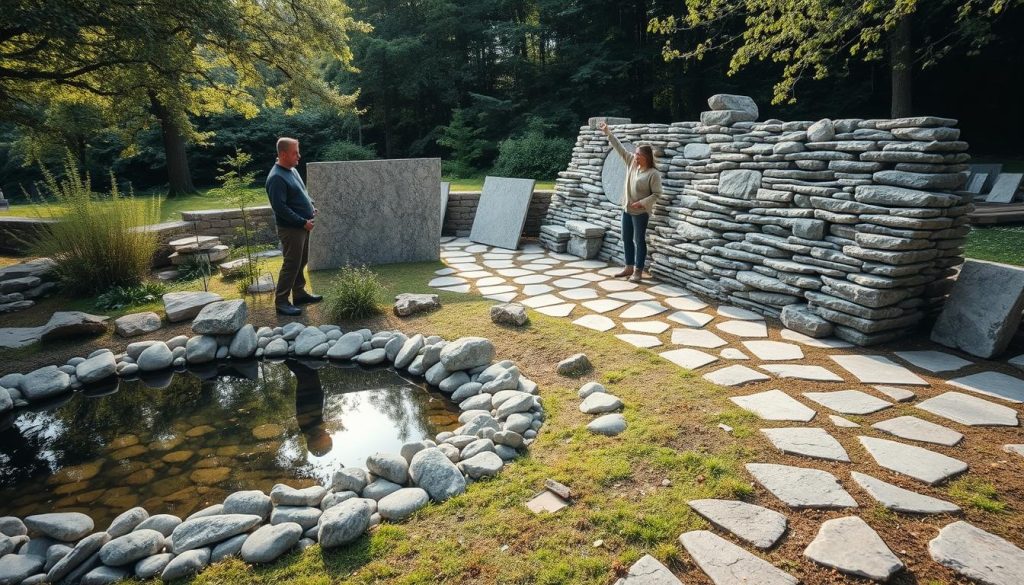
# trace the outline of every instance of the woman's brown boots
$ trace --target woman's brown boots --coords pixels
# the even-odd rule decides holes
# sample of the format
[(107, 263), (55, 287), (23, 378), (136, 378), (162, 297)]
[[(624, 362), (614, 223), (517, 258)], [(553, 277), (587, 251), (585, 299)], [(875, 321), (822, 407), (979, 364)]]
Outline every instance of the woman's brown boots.
[(614, 275), (617, 278), (624, 277), (628, 277), (634, 274), (634, 266), (625, 266), (622, 271), (619, 272)]

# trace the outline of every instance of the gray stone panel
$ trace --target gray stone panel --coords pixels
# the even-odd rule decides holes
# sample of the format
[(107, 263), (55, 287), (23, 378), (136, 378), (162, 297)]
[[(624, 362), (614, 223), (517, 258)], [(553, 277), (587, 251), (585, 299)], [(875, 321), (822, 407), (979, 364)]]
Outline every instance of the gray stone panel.
[(444, 224), (444, 218), (445, 218), (450, 191), (451, 182), (440, 182), (440, 218), (442, 229)]
[[(625, 192), (625, 182), (627, 171), (627, 165), (613, 148), (605, 156), (601, 172), (601, 183), (605, 198), (614, 205), (622, 205)], [(631, 153), (635, 151), (635, 146), (628, 142), (622, 141), (622, 145), (624, 149)]]
[(535, 181), (530, 179), (506, 178), (486, 176), (469, 239), (474, 242), (509, 249), (517, 249), (532, 196)]
[(973, 260), (968, 260), (963, 266), (957, 280), (931, 333), (932, 340), (948, 347), (959, 349), (976, 356), (986, 358), (994, 357), (1004, 350), (1019, 327), (1024, 306), (1024, 269), (1002, 264)]
[(440, 179), (440, 159), (387, 160), (309, 163), (307, 167), (307, 184), (311, 197), (315, 200), (319, 212), (310, 239), (309, 270), (332, 269), (349, 264), (365, 264), (372, 265), (405, 262), (435, 261), (439, 258), (440, 220), (441, 213), (438, 186)]
[(988, 203), (1009, 203), (1013, 201), (1024, 177), (1024, 174), (1018, 173), (1001, 173), (995, 181), (985, 201)]

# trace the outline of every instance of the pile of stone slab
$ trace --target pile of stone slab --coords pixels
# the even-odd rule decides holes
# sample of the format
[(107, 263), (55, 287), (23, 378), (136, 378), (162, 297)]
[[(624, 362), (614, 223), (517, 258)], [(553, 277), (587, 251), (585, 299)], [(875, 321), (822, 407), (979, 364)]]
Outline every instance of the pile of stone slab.
[(218, 236), (190, 236), (170, 241), (167, 245), (174, 250), (168, 259), (174, 266), (181, 266), (199, 262), (204, 262), (210, 264), (215, 264), (229, 256), (229, 247), (222, 244)]
[(56, 263), (48, 258), (38, 258), (1, 268), (0, 269), (0, 314), (9, 313), (26, 309), (32, 307), (38, 299), (53, 291), (57, 287), (54, 270)]
[[(812, 122), (757, 121), (757, 105), (744, 96), (717, 95), (709, 99), (710, 111), (702, 114), (702, 122), (663, 124), (616, 124), (611, 127), (621, 141), (653, 146), (665, 192), (656, 204), (648, 235), (653, 274), (708, 297), (783, 319), (785, 325), (811, 336), (835, 335), (859, 345), (890, 341), (941, 307), (963, 255), (972, 197), (963, 190), (969, 157), (955, 120), (935, 117), (823, 120)], [(607, 139), (596, 127), (605, 118), (594, 118), (580, 131), (568, 169), (559, 174), (546, 221), (559, 226), (578, 219), (607, 229), (599, 258), (622, 261), (618, 206), (607, 193), (623, 189)]]
[(583, 221), (571, 220), (564, 225), (571, 235), (567, 247), (567, 253), (586, 259), (595, 258), (601, 250), (605, 228), (599, 225)]
[(539, 240), (544, 247), (552, 251), (565, 254), (571, 235), (568, 229), (562, 225), (555, 224), (541, 225)]

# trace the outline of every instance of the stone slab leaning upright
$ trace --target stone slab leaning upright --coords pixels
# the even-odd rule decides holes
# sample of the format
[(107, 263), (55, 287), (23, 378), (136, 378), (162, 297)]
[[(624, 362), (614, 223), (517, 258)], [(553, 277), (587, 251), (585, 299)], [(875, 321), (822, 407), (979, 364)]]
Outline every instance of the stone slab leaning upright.
[(1003, 264), (968, 259), (964, 264), (931, 334), (931, 339), (936, 342), (984, 358), (991, 358), (1005, 350), (1019, 326), (1024, 308), (1024, 269)]
[(438, 260), (439, 256), (440, 222), (440, 159), (397, 159), (385, 160), (311, 163), (307, 165), (307, 187), (318, 209), (315, 228), (311, 233), (308, 266), (310, 270), (333, 269), (349, 264), (365, 264), (370, 265)]
[(533, 179), (506, 178), (486, 176), (470, 236), (470, 241), (508, 249), (517, 249), (531, 200), (535, 182)]

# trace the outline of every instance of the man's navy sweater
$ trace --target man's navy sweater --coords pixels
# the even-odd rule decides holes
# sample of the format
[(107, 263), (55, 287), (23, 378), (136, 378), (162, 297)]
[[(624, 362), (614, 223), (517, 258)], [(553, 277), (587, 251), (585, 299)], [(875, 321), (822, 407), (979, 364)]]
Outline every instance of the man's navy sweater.
[(284, 227), (304, 227), (306, 221), (313, 218), (314, 214), (313, 201), (309, 196), (300, 175), (296, 169), (287, 169), (276, 163), (268, 175), (266, 182), (266, 190), (275, 215), (276, 225)]

